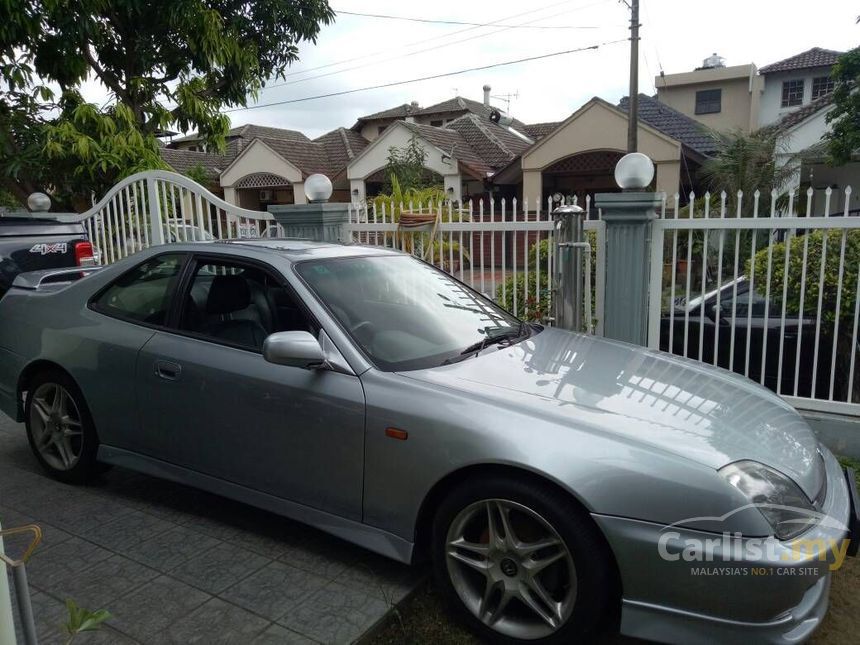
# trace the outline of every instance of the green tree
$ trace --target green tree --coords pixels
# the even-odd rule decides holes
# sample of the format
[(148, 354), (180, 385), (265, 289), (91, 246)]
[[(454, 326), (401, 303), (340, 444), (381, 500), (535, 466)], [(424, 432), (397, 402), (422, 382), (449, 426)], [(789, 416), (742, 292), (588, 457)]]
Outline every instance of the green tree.
[(825, 136), (832, 163), (838, 165), (850, 161), (854, 152), (860, 149), (860, 93), (856, 92), (860, 78), (860, 46), (843, 54), (838, 60), (832, 71), (832, 76), (835, 82), (833, 99), (834, 107), (825, 117), (830, 125), (830, 130)]
[(425, 167), (427, 152), (414, 134), (407, 145), (401, 148), (393, 146), (389, 148), (385, 173), (387, 182), (385, 191), (392, 191), (396, 180), (401, 190), (405, 193), (440, 187), (437, 176)]
[(211, 180), (208, 173), (203, 165), (198, 162), (187, 169), (184, 174), (188, 178), (205, 187), (208, 188), (211, 183)]
[[(0, 169), (1, 185), (22, 201), (33, 189), (59, 186), (78, 186), (84, 178), (105, 187), (142, 166), (153, 167), (156, 151), (155, 135), (164, 129), (199, 130), (210, 149), (222, 150), (229, 122), (223, 108), (245, 105), (248, 96), (255, 96), (268, 79), (283, 77), (290, 64), (297, 60), (299, 42), (316, 40), (320, 25), (331, 22), (335, 16), (325, 0), (169, 0), (8, 0), (0, 3)], [(79, 90), (87, 79), (96, 79), (112, 93), (107, 106), (85, 104)]]

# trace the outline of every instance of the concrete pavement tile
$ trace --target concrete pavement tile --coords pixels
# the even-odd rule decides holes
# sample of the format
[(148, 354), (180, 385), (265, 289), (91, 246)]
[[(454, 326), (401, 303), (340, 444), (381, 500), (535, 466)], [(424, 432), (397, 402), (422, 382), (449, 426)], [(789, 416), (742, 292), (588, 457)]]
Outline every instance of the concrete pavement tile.
[(389, 605), (373, 595), (330, 581), (327, 586), (311, 595), (307, 600), (278, 620), (278, 624), (310, 637), (320, 642), (342, 644), (350, 643), (364, 633), (387, 613)]
[(210, 593), (216, 594), (233, 585), (264, 566), (271, 561), (252, 552), (222, 543), (205, 552), (186, 561), (171, 571), (171, 575), (185, 582)]
[(101, 609), (111, 610), (114, 601), (158, 575), (156, 571), (122, 556), (113, 554), (113, 556), (92, 564), (83, 570), (57, 580), (50, 587), (42, 590), (61, 600), (71, 598), (78, 604), (92, 610)]
[(298, 545), (291, 546), (277, 559), (288, 564), (317, 574), (328, 579), (333, 579), (344, 571), (348, 565), (356, 561), (366, 551), (356, 546), (339, 539), (315, 530), (313, 537)]
[(112, 616), (108, 623), (121, 632), (143, 642), (151, 641), (157, 633), (188, 614), (211, 598), (211, 596), (171, 577), (162, 575), (148, 582), (134, 591), (113, 602), (110, 609)]
[(217, 598), (213, 598), (157, 635), (151, 642), (158, 643), (172, 643), (184, 645), (200, 644), (204, 645), (219, 644), (247, 643), (262, 633), (271, 624), (266, 620)]
[(221, 598), (273, 620), (281, 617), (290, 609), (318, 590), (323, 588), (327, 582), (325, 578), (279, 562), (270, 562), (269, 564), (219, 594)]
[(77, 537), (72, 537), (67, 540), (41, 551), (37, 550), (27, 565), (28, 576), (31, 585), (41, 590), (51, 590), (57, 581), (83, 572), (96, 563), (106, 559), (113, 554), (109, 551)]
[(412, 590), (421, 576), (417, 570), (408, 566), (372, 553), (365, 552), (360, 559), (348, 565), (346, 569), (336, 577), (335, 581), (358, 590), (363, 590), (391, 604), (396, 604)]
[(150, 539), (175, 527), (173, 523), (133, 509), (112, 521), (94, 528), (87, 532), (87, 538), (95, 543), (119, 553), (123, 553), (132, 547), (142, 542)]
[(180, 526), (158, 534), (136, 544), (127, 546), (124, 551), (124, 555), (163, 573), (169, 572), (190, 559), (206, 552), (221, 543), (216, 539), (203, 535), (183, 526)]
[(250, 643), (250, 645), (314, 645), (318, 642), (276, 624), (271, 626), (263, 632)]

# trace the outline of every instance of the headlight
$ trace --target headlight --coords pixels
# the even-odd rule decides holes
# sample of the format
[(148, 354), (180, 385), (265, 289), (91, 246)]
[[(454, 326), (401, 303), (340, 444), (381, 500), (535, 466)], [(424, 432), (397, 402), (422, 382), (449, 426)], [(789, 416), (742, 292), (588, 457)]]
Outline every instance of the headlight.
[(758, 509), (769, 523), (780, 540), (788, 540), (800, 534), (818, 521), (818, 515), (809, 499), (794, 481), (782, 473), (763, 464), (753, 461), (738, 461), (723, 467), (719, 472), (722, 477), (746, 496)]

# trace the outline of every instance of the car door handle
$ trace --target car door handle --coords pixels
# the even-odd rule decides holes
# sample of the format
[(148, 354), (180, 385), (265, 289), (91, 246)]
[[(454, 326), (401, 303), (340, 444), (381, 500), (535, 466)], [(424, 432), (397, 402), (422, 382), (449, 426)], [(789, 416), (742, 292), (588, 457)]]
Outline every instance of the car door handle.
[(157, 360), (154, 365), (155, 369), (155, 375), (158, 377), (166, 380), (175, 381), (179, 380), (181, 373), (181, 367), (179, 364), (169, 361)]

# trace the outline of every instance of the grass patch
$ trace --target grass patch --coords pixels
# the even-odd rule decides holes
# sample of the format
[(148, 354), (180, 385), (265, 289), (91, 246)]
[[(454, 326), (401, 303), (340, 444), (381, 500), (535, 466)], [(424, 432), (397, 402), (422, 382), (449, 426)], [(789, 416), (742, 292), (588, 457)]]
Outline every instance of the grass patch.
[(853, 469), (855, 473), (855, 478), (859, 486), (860, 484), (860, 461), (849, 457), (839, 457), (839, 460), (842, 465)]

